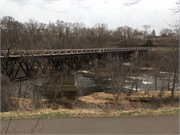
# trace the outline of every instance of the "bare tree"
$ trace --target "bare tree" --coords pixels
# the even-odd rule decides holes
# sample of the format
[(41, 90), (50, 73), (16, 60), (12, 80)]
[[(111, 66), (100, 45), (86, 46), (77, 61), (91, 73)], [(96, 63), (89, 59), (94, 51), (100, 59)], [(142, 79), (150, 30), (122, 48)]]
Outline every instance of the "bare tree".
[[(18, 22), (13, 18), (9, 16), (9, 23), (7, 17), (2, 19), (1, 18), (2, 25), (1, 29), (2, 35), (2, 47), (16, 46), (14, 44), (18, 45), (18, 49), (30, 50), (45, 49), (60, 49), (67, 48), (65, 49), (72, 48), (95, 48), (118, 47), (127, 47), (138, 46), (139, 41), (142, 37), (143, 32), (139, 30), (126, 26), (122, 27), (119, 27), (115, 30), (108, 30), (108, 24), (99, 23), (95, 24), (95, 26), (91, 28), (87, 28), (84, 23), (70, 23), (58, 20), (54, 23), (50, 22), (47, 24), (38, 22), (34, 19), (30, 19), (23, 23)], [(11, 26), (11, 30), (7, 30), (7, 26)], [(117, 40), (120, 43), (116, 44)], [(9, 37), (13, 34), (14, 36)], [(13, 41), (13, 45), (12, 44), (11, 40)], [(12, 26), (14, 27), (12, 31)]]
[(173, 10), (174, 14), (176, 14), (180, 12), (180, 0), (177, 0), (176, 5), (177, 3), (177, 7), (170, 9)]
[[(175, 89), (175, 85), (176, 86), (178, 82), (179, 72), (179, 62), (178, 57), (179, 59), (178, 48), (176, 47), (169, 47), (165, 48), (159, 48), (159, 49), (155, 51), (151, 51), (147, 53), (146, 57), (146, 61), (150, 61), (149, 62), (150, 67), (153, 67), (153, 69), (151, 72), (151, 74), (153, 78), (154, 82), (155, 90), (157, 90), (157, 83), (160, 82), (162, 87), (161, 86), (161, 91), (165, 89), (163, 88), (167, 88), (164, 90), (170, 90), (171, 92), (171, 96), (173, 99)], [(164, 72), (164, 74), (162, 75), (159, 74), (159, 72)]]
[(114, 35), (117, 40), (120, 40), (114, 44), (118, 44), (120, 48), (121, 47), (132, 47), (137, 46), (140, 41), (141, 37), (141, 31), (139, 31), (136, 29), (130, 28), (132, 27), (125, 26), (123, 27), (119, 27), (115, 30)]
[(173, 30), (172, 30), (165, 28), (166, 29), (161, 29), (160, 34), (161, 36), (165, 38), (169, 37), (172, 38), (173, 36)]
[(5, 56), (1, 60), (1, 65), (2, 73), (6, 74), (8, 75), (11, 70), (11, 69), (15, 67), (15, 62), (13, 65), (12, 63), (10, 64), (8, 63), (8, 59), (10, 54), (13, 49), (19, 49), (20, 47), (21, 41), (22, 43), (23, 35), (22, 24), (17, 21), (13, 18), (9, 16), (6, 16), (1, 19), (1, 46), (2, 48), (0, 49), (4, 49), (8, 51), (7, 52)]
[(148, 33), (148, 29), (152, 26), (148, 25), (143, 25), (144, 30), (145, 29), (144, 33), (144, 37), (147, 38)]
[[(173, 99), (175, 87), (178, 82), (179, 74), (179, 59), (178, 61), (179, 55), (178, 48), (174, 48), (173, 47), (169, 48), (167, 48), (169, 49), (164, 51), (163, 60), (164, 58), (163, 62), (164, 62), (161, 68), (162, 69), (167, 72), (169, 72), (168, 77), (168, 89), (172, 90), (171, 91), (171, 96)], [(170, 88), (169, 86), (170, 82), (172, 87)]]
[(12, 49), (16, 49), (20, 46), (18, 46), (20, 41), (21, 41), (22, 31), (22, 27), (21, 23), (20, 23), (13, 18), (9, 16), (6, 16), (1, 19), (1, 48), (4, 49), (10, 50)]

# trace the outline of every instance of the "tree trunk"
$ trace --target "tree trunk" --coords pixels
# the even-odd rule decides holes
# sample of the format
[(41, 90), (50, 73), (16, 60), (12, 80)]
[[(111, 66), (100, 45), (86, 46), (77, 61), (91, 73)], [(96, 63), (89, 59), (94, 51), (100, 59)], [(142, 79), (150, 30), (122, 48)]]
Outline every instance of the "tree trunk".
[(136, 82), (136, 91), (137, 93), (138, 82)]
[(174, 90), (176, 82), (176, 71), (174, 74), (173, 82), (173, 86), (171, 90), (171, 97), (173, 100), (174, 94)]
[(175, 90), (171, 89), (171, 99), (175, 98), (174, 97), (174, 91)]
[(170, 87), (169, 89), (170, 83), (170, 74), (169, 72), (168, 80), (168, 84), (167, 88), (168, 86), (168, 91), (170, 91)]

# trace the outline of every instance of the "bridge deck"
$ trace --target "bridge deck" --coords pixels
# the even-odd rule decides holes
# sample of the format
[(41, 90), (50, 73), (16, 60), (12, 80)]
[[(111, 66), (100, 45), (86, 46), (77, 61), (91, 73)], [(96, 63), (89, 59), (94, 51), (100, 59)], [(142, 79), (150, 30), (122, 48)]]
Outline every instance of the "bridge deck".
[[(8, 57), (20, 57), (33, 56), (31, 57), (36, 56), (49, 56), (66, 55), (81, 54), (98, 53), (102, 53), (115, 52), (128, 51), (126, 52), (131, 51), (140, 51), (149, 50), (153, 48), (151, 47), (131, 47), (127, 48), (95, 48), (89, 49), (91, 48), (87, 49), (62, 49), (46, 50), (10, 50)], [(1, 50), (1, 55), (0, 57), (2, 58), (7, 56), (8, 50)]]

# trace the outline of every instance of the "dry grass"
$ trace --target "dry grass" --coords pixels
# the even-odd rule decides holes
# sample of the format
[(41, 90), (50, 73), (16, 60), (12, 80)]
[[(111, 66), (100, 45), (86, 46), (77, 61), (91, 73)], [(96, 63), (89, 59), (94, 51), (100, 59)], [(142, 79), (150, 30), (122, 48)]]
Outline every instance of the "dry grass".
[(140, 109), (122, 110), (117, 110), (111, 109), (107, 110), (99, 109), (71, 109), (73, 110), (67, 109), (60, 109), (56, 110), (50, 109), (39, 109), (35, 111), (31, 112), (32, 111), (14, 111), (1, 113), (1, 119), (4, 120), (11, 119), (9, 118), (16, 119), (20, 119), (45, 118), (53, 118), (72, 117), (120, 117), (139, 116), (150, 116), (169, 115), (175, 115), (179, 114), (179, 107), (165, 107), (161, 108), (157, 109), (159, 110), (149, 109)]
[[(179, 114), (179, 107), (172, 107), (170, 104), (169, 107), (162, 107), (156, 110), (152, 109), (137, 109), (133, 108), (133, 103), (129, 101), (126, 99), (126, 95), (122, 93), (119, 97), (116, 104), (114, 104), (114, 96), (115, 95), (102, 92), (98, 92), (100, 93), (95, 93), (88, 96), (83, 96), (79, 97), (77, 102), (73, 102), (69, 103), (67, 99), (58, 99), (55, 101), (48, 100), (46, 99), (42, 99), (38, 101), (41, 105), (41, 109), (35, 108), (37, 109), (31, 109), (35, 106), (31, 106), (32, 103), (33, 105), (33, 99), (27, 98), (29, 99), (25, 99), (21, 98), (18, 100), (18, 98), (13, 98), (11, 99), (17, 103), (17, 99), (19, 102), (18, 106), (23, 108), (15, 111), (3, 112), (1, 112), (1, 119), (4, 120), (12, 118), (13, 119), (17, 119), (48, 118), (52, 118), (73, 117), (119, 117), (140, 116), (149, 116), (170, 115), (174, 115)], [(140, 92), (134, 93), (130, 96), (131, 98), (140, 97), (152, 97), (152, 95), (158, 95), (158, 91), (149, 91), (149, 95), (146, 90), (145, 92)], [(62, 102), (65, 106), (65, 104), (71, 104), (72, 109), (64, 109), (68, 107), (62, 106)], [(169, 92), (165, 92), (164, 95), (165, 97), (169, 95), (171, 93)], [(85, 106), (84, 109), (83, 108), (82, 110), (83, 106)], [(57, 102), (61, 102), (60, 104)], [(178, 94), (178, 92), (175, 93)], [(79, 105), (80, 107), (77, 106)]]
[[(128, 96), (123, 93), (121, 93), (118, 99), (118, 102), (127, 101), (128, 103), (129, 99), (131, 101), (140, 101), (144, 100), (149, 101), (153, 98), (155, 97), (159, 97), (160, 91), (151, 90), (147, 91), (148, 90), (144, 91), (132, 93), (130, 96)], [(94, 104), (109, 103), (113, 103), (114, 99), (117, 95), (109, 94), (111, 93), (97, 92), (99, 93), (94, 93), (90, 95), (86, 96), (82, 96), (77, 99), (85, 103), (90, 104), (90, 103)], [(164, 91), (162, 95), (162, 97), (163, 99), (170, 98), (171, 94), (171, 91)], [(174, 91), (174, 95), (175, 99), (178, 99), (179, 97), (179, 91)]]
[(44, 104), (45, 100), (34, 98), (22, 98), (14, 97), (10, 97), (11, 101), (10, 99), (9, 105), (10, 103), (12, 107), (13, 105), (16, 109), (17, 110), (28, 110), (30, 111), (42, 108), (45, 108), (43, 109), (47, 108)]
[(131, 105), (129, 101), (125, 99), (125, 94), (123, 93), (120, 95), (117, 101), (115, 101), (117, 95), (115, 95), (107, 93), (101, 92), (97, 92), (99, 93), (94, 93), (90, 95), (86, 96), (82, 96), (78, 98), (78, 101), (82, 102), (86, 106), (93, 106), (95, 107), (104, 109), (105, 108), (122, 109), (130, 109), (131, 107)]
[[(159, 97), (160, 91), (154, 90), (148, 90), (150, 91), (147, 90), (145, 91), (138, 92), (136, 93), (132, 93), (131, 97), (151, 97), (149, 98), (155, 97)], [(163, 91), (162, 96), (162, 98), (170, 98), (171, 96), (171, 91)], [(174, 91), (174, 98), (177, 99), (179, 98), (179, 91)]]

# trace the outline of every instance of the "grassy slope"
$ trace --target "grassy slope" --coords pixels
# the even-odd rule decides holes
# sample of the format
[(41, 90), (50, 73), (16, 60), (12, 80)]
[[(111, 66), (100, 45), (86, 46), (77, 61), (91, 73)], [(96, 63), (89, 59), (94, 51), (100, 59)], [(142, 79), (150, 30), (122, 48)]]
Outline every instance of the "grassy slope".
[(166, 108), (159, 108), (158, 110), (148, 109), (141, 109), (123, 110), (119, 110), (105, 109), (107, 110), (99, 109), (72, 109), (74, 110), (66, 109), (62, 109), (54, 110), (50, 109), (31, 111), (14, 111), (1, 113), (1, 120), (16, 119), (29, 119), (48, 118), (57, 118), (76, 117), (125, 117), (144, 116), (152, 116), (171, 115), (178, 115), (179, 113), (179, 107), (170, 107)]

